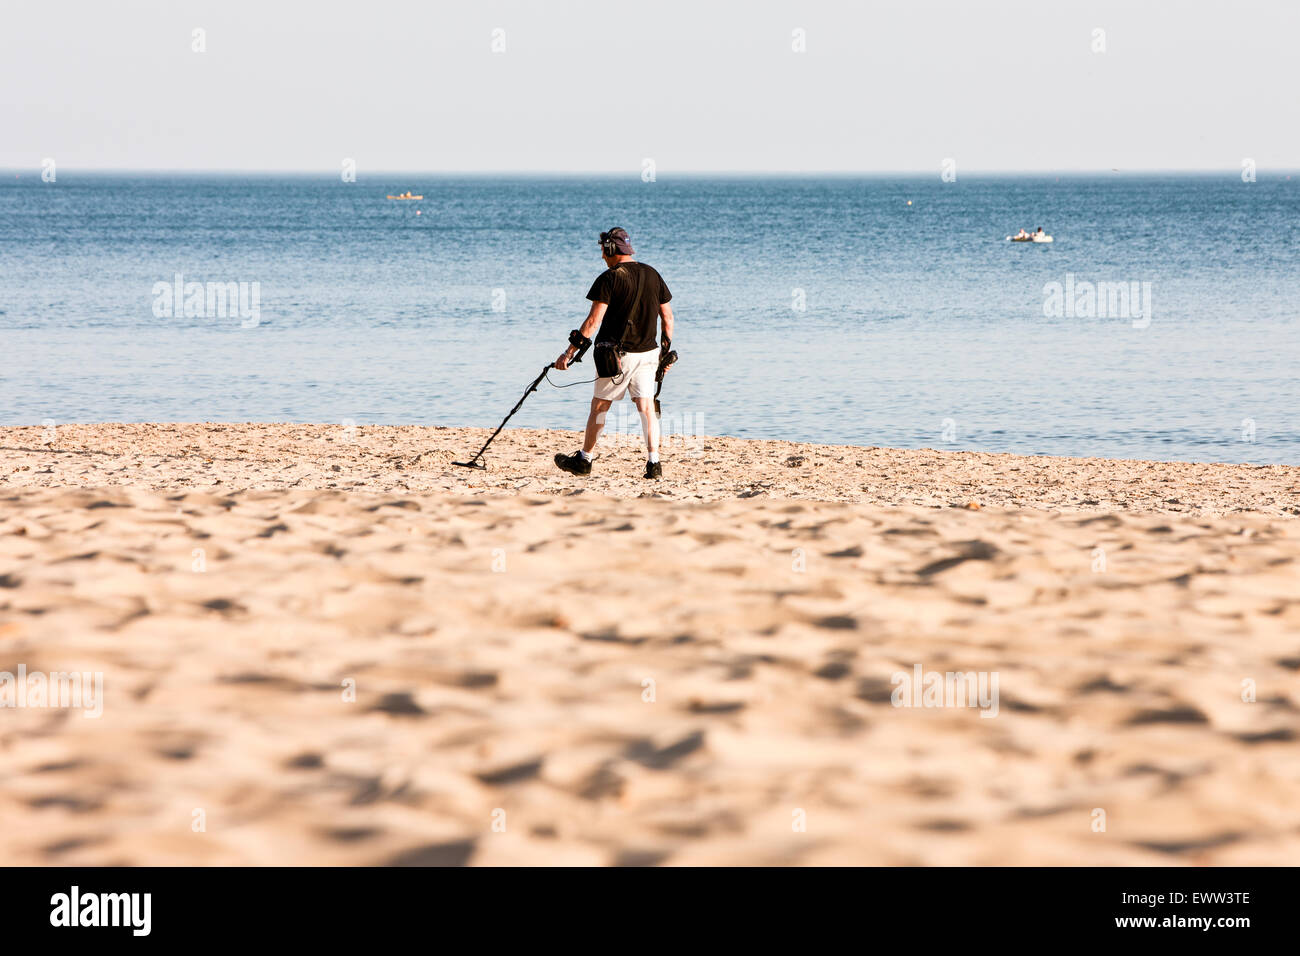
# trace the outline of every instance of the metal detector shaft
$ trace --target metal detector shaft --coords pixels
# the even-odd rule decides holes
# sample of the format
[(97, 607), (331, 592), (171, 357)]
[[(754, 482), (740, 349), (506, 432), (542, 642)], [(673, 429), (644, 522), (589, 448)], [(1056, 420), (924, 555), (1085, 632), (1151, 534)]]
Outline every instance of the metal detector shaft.
[[(487, 467), (479, 461), (487, 448), (502, 430), (507, 422), (518, 410), (530, 394), (537, 389), (550, 370), (554, 367), (554, 363), (548, 363), (525, 391), (519, 400), (476, 454), (468, 462), (452, 462), (457, 466), (483, 469)], [(589, 339), (586, 344), (581, 347), (570, 361), (570, 365), (581, 362), (591, 344)]]
[(507, 422), (518, 410), (530, 394), (537, 389), (549, 370), (553, 367), (553, 363), (548, 363), (525, 391), (520, 399), (505, 417), (497, 428), (476, 454), (468, 462), (453, 462), (453, 464), (464, 467), (485, 468), (482, 464), (477, 463), (487, 448), (502, 430)]

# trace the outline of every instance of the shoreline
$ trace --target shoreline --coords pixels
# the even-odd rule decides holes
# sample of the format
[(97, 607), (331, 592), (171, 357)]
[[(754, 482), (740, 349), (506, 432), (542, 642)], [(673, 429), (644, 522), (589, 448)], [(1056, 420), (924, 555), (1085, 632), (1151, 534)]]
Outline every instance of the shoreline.
[(348, 488), (378, 492), (605, 494), (620, 497), (652, 495), (675, 499), (707, 501), (759, 497), (897, 505), (1028, 508), (1067, 513), (1112, 511), (1147, 514), (1300, 516), (1300, 466), (1174, 462), (835, 445), (764, 439), (665, 436), (663, 481), (647, 483), (638, 472), (644, 454), (639, 432), (603, 437), (592, 476), (580, 479), (557, 471), (550, 459), (556, 451), (571, 451), (581, 439), (579, 431), (506, 429), (488, 450), (486, 472), (456, 467), (451, 462), (469, 458), (493, 430), (436, 426), (183, 423), (103, 423), (0, 427), (0, 447), (7, 453), (0, 483), (12, 487), (140, 485), (144, 487), (226, 490), (288, 488)]

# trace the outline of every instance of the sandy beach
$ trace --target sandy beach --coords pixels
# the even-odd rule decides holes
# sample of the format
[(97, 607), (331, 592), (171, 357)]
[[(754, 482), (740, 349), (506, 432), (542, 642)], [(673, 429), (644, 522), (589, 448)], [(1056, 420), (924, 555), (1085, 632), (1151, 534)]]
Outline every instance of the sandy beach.
[[(487, 472), (456, 468), (489, 434), (481, 429), (315, 425), (162, 424), (0, 428), (0, 672), (103, 674), (102, 714), (37, 705), (0, 710), (0, 850), (11, 864), (596, 864), (1295, 864), (1300, 855), (1300, 468), (1055, 458), (709, 438), (668, 445), (663, 482), (643, 481), (635, 442), (612, 443), (588, 480), (557, 472), (550, 456), (576, 447), (577, 433), (506, 430), (489, 451)], [(895, 706), (899, 689), (920, 672), (996, 675), (996, 699), (984, 706)]]

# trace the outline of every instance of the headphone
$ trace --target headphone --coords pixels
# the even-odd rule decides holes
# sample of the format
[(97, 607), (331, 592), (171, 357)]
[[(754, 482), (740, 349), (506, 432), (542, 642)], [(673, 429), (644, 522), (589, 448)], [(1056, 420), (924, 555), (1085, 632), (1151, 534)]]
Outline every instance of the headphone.
[(617, 240), (621, 237), (616, 237), (613, 233), (618, 232), (622, 233), (622, 238), (626, 238), (626, 232), (619, 227), (615, 227), (609, 231), (600, 233), (600, 244), (604, 255), (611, 258), (617, 254)]

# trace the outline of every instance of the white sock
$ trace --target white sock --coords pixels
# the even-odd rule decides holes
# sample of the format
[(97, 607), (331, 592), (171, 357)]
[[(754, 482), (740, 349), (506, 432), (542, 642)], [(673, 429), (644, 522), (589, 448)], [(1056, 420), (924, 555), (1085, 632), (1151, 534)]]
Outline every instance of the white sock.
[(659, 463), (659, 455), (657, 451), (649, 453), (648, 459), (648, 463), (652, 464)]
[(591, 461), (593, 457), (584, 450), (580, 449), (577, 452), (577, 454), (587, 461)]

